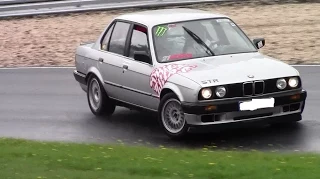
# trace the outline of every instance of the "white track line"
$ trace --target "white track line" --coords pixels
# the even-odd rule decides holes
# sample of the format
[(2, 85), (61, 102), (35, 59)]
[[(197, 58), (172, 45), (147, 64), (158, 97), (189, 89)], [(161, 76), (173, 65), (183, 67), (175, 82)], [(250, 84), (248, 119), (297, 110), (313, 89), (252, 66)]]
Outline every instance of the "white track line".
[(292, 65), (290, 66), (301, 67), (319, 67), (320, 65)]
[[(73, 66), (66, 66), (58, 67), (60, 66), (54, 67), (52, 67), (48, 66), (50, 67), (12, 67), (4, 68), (0, 68), (0, 70), (12, 70), (27, 69), (75, 69), (75, 67)], [(292, 65), (290, 66), (299, 67), (320, 67), (320, 63), (319, 65)]]
[(9, 70), (24, 69), (73, 69), (76, 68), (72, 66), (68, 66), (58, 67), (60, 66), (54, 67), (50, 67), (50, 66), (48, 67), (12, 67), (4, 68), (0, 68), (0, 70)]

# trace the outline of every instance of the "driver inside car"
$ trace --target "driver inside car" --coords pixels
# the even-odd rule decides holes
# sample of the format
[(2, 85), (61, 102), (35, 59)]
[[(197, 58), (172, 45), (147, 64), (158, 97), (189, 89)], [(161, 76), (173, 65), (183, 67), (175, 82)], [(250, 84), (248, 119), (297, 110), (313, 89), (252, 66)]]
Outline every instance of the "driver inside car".
[[(211, 42), (216, 42), (210, 35), (206, 27), (204, 27), (201, 23), (197, 22), (190, 22), (184, 25), (184, 26), (195, 34), (212, 50), (215, 48), (216, 44), (215, 44)], [(186, 40), (185, 42), (184, 51), (182, 52), (187, 53), (192, 53), (194, 57), (201, 57), (209, 55), (205, 52), (208, 50), (201, 45), (195, 41), (193, 37), (191, 37), (185, 30), (184, 35)]]
[(157, 55), (162, 63), (163, 62), (170, 61), (178, 59), (191, 58), (203, 57), (208, 55), (207, 49), (201, 45), (189, 34), (185, 31), (183, 27), (187, 28), (194, 33), (212, 50), (213, 47), (211, 46), (214, 41), (208, 32), (206, 28), (201, 24), (197, 22), (188, 22), (190, 23), (183, 24), (179, 26), (171, 26), (166, 32), (166, 33), (160, 36), (155, 36), (156, 40), (156, 47)]

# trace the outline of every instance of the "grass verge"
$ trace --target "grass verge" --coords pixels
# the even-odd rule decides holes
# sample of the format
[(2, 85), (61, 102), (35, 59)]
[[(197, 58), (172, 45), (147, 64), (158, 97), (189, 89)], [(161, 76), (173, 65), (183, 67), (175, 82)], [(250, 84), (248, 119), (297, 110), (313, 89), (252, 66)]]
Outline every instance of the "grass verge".
[(320, 155), (314, 154), (297, 153), (287, 154), (255, 152), (214, 151), (206, 148), (199, 150), (167, 149), (163, 147), (158, 148), (136, 147), (121, 145), (76, 144), (52, 142), (41, 142), (4, 138), (0, 140), (0, 178), (291, 178), (320, 178)]

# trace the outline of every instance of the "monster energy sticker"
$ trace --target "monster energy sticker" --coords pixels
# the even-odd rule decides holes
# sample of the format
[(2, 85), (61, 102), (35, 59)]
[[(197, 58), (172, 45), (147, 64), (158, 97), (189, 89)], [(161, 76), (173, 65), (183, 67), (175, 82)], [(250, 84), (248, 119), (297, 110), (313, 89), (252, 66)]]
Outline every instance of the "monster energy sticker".
[(155, 36), (163, 36), (166, 32), (168, 29), (167, 27), (159, 26), (158, 27), (155, 34), (157, 35)]

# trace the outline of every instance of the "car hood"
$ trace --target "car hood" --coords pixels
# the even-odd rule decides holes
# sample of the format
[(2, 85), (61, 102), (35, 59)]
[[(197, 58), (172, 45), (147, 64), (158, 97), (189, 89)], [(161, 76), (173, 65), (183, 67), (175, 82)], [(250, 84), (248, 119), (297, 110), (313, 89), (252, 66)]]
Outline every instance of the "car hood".
[(216, 85), (236, 83), (248, 81), (268, 79), (290, 76), (297, 76), (300, 74), (296, 69), (289, 65), (273, 58), (263, 55), (259, 53), (247, 53), (232, 55), (215, 56), (213, 57), (181, 61), (177, 61), (177, 64), (191, 65), (195, 68), (187, 72), (179, 72), (178, 74), (194, 81), (204, 87)]

